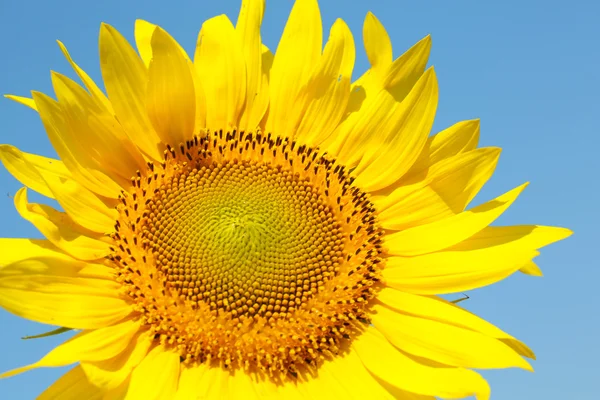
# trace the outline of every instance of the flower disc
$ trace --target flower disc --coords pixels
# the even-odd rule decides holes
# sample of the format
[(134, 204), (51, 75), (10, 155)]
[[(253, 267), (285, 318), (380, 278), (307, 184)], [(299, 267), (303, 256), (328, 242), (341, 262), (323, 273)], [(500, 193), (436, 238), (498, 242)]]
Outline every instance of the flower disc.
[(379, 278), (381, 231), (377, 226), (373, 207), (364, 193), (354, 186), (342, 167), (308, 147), (268, 135), (237, 132), (221, 132), (202, 136), (165, 152), (165, 162), (161, 164), (148, 163), (147, 179), (134, 179), (132, 192), (123, 192), (114, 236), (118, 244), (110, 258), (120, 266), (119, 278), (160, 342), (176, 346), (182, 358), (188, 362), (217, 362), (229, 365), (257, 367), (269, 373), (295, 372), (299, 366), (316, 367), (329, 354), (333, 354), (363, 326), (357, 319), (365, 319), (365, 306), (374, 295), (374, 284)]

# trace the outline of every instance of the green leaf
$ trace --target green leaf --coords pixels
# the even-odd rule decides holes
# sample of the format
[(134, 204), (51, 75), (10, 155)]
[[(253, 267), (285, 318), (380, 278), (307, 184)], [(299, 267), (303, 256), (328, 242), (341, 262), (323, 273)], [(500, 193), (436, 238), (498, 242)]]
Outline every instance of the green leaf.
[(64, 333), (69, 331), (73, 329), (71, 328), (60, 327), (51, 331), (36, 335), (30, 336), (26, 336), (21, 339), (25, 340), (42, 338), (56, 335)]

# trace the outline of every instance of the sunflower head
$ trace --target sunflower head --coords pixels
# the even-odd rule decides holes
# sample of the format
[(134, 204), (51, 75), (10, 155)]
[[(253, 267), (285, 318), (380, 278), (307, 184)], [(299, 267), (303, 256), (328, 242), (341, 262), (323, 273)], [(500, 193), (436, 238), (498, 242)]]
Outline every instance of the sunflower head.
[(136, 50), (112, 27), (103, 23), (100, 30), (100, 61), (106, 94), (73, 60), (62, 43), (58, 43), (85, 87), (58, 73), (51, 75), (56, 99), (34, 91), (31, 98), (6, 96), (37, 110), (60, 161), (28, 153), (7, 145), (0, 146), (0, 158), (8, 170), (27, 187), (58, 202), (61, 210), (28, 201), (26, 187), (15, 195), (16, 210), (39, 230), (45, 239), (0, 239), (0, 306), (22, 318), (82, 331), (35, 363), (3, 374), (9, 376), (32, 368), (78, 364), (43, 393), (40, 399), (118, 398), (170, 399), (375, 398), (380, 399), (489, 398), (487, 381), (471, 369), (531, 367), (523, 357), (534, 358), (531, 349), (513, 337), (440, 296), (485, 286), (519, 271), (533, 275), (541, 274), (532, 260), (540, 248), (571, 234), (567, 229), (539, 226), (489, 226), (517, 199), (525, 184), (475, 208), (468, 205), (492, 174), (499, 156), (498, 148), (478, 148), (479, 121), (463, 121), (430, 136), (439, 96), (434, 69), (426, 69), (431, 40), (428, 36), (395, 60), (385, 28), (371, 12), (364, 21), (363, 40), (371, 68), (352, 83), (355, 55), (354, 38), (345, 22), (336, 20), (323, 47), (319, 8), (315, 0), (296, 0), (275, 53), (263, 45), (260, 32), (265, 4), (260, 0), (244, 0), (235, 26), (223, 15), (203, 22), (193, 58), (162, 28), (143, 20), (135, 23)]

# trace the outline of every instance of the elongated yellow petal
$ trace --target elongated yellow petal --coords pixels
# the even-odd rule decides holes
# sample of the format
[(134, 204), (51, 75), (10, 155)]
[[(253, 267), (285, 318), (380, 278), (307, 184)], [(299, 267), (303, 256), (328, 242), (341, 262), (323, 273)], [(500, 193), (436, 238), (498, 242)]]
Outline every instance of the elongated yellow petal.
[(149, 78), (147, 96), (147, 107), (149, 116), (159, 136), (163, 142), (177, 148), (193, 137), (195, 121), (196, 101), (193, 78), (191, 74), (189, 62), (183, 55), (179, 47), (173, 38), (160, 28), (156, 28), (152, 37), (152, 46), (153, 56), (149, 69)]
[(462, 212), (468, 204), (490, 178), (496, 166), (501, 150), (497, 148), (481, 148), (457, 155), (443, 160), (429, 168), (423, 179), (414, 183), (399, 187), (389, 195), (380, 197), (373, 200), (379, 212), (379, 216), (382, 226), (387, 229), (400, 230), (433, 222)]
[(121, 188), (118, 183), (101, 170), (97, 170), (97, 165), (90, 165), (90, 157), (85, 157), (83, 153), (76, 152), (73, 148), (73, 143), (67, 143), (63, 135), (69, 128), (67, 124), (62, 106), (49, 97), (41, 93), (36, 92), (32, 92), (35, 101), (41, 118), (52, 145), (65, 165), (77, 181), (90, 190), (103, 196), (112, 199), (117, 198), (120, 192)]
[(180, 369), (180, 365), (179, 354), (167, 350), (162, 346), (158, 346), (151, 350), (137, 368), (132, 373), (130, 386), (125, 400), (135, 400), (140, 399), (155, 400), (170, 399), (174, 398), (177, 391)]
[(529, 262), (519, 269), (519, 271), (525, 274), (533, 276), (539, 276), (539, 277), (543, 276), (543, 273), (539, 266), (532, 261)]
[(152, 57), (152, 49), (151, 44), (152, 36), (157, 25), (156, 25), (144, 20), (138, 19), (135, 22), (135, 26), (134, 33), (136, 46), (138, 50), (140, 56), (144, 63), (146, 67), (149, 67)]
[[(112, 230), (117, 216), (117, 210), (108, 207), (92, 193), (88, 191), (75, 181), (54, 179), (47, 178), (46, 182), (53, 193), (56, 199), (74, 222), (85, 229), (78, 229), (74, 226), (73, 230), (78, 231), (83, 234), (86, 230), (103, 234)], [(31, 211), (27, 204), (26, 189), (22, 188), (15, 197), (15, 203), (18, 209), (25, 210), (25, 206)], [(34, 211), (39, 214), (40, 208), (38, 208)]]
[(389, 235), (386, 238), (389, 254), (405, 256), (411, 256), (433, 252), (450, 247), (472, 236), (489, 225), (496, 219), (512, 204), (528, 184), (524, 184), (506, 193), (491, 201), (456, 215), (428, 224), (415, 227)]
[(118, 389), (129, 377), (132, 371), (146, 356), (152, 344), (153, 340), (150, 333), (147, 331), (134, 335), (129, 342), (127, 348), (117, 356), (112, 358), (98, 361), (83, 361), (81, 365), (91, 383), (100, 388), (107, 391)]
[(508, 244), (517, 246), (526, 249), (539, 249), (553, 243), (566, 238), (572, 235), (572, 231), (566, 228), (545, 226), (529, 225), (520, 225), (516, 226), (489, 226), (462, 242), (452, 247), (451, 250), (472, 250), (488, 248)]
[[(194, 83), (195, 101), (195, 125), (194, 130), (195, 134), (206, 127), (206, 100), (202, 83), (200, 79), (197, 75), (194, 67), (188, 55), (181, 45), (169, 36), (171, 44), (175, 44), (189, 65), (190, 74)], [(135, 31), (135, 38), (137, 47), (141, 57), (148, 68), (153, 57), (152, 43), (152, 36), (158, 25), (142, 20), (136, 20)]]
[(392, 184), (376, 193), (375, 196), (387, 196), (399, 187), (404, 185), (408, 182), (413, 182), (424, 178), (430, 167), (441, 161), (472, 150), (476, 149), (479, 138), (479, 120), (469, 120), (459, 122), (444, 130), (434, 135), (429, 137), (419, 157), (407, 173), (401, 178)]
[(360, 109), (363, 103), (368, 102), (383, 88), (383, 80), (389, 70), (393, 60), (392, 45), (388, 34), (381, 22), (370, 12), (368, 12), (363, 23), (363, 41), (367, 56), (372, 67), (365, 72), (362, 76), (353, 83), (352, 91), (349, 100), (347, 112), (352, 113)]
[(56, 347), (36, 363), (12, 370), (1, 375), (0, 377), (4, 377), (13, 376), (35, 368), (46, 367), (56, 367), (68, 365), (81, 361), (97, 361), (111, 358), (116, 356), (125, 350), (131, 339), (140, 328), (140, 323), (130, 320), (104, 328), (81, 332), (61, 345)]
[(416, 160), (426, 142), (432, 126), (437, 107), (438, 95), (437, 79), (431, 68), (425, 73), (405, 100), (397, 104), (391, 114), (377, 132), (369, 132), (365, 134), (372, 139), (365, 143), (367, 149), (365, 154), (359, 163), (354, 173), (357, 177), (355, 184), (368, 191), (374, 191), (390, 185), (407, 172)]
[[(375, 75), (369, 71), (353, 85), (345, 117), (336, 131), (324, 144), (324, 148), (329, 152), (336, 155), (338, 160), (350, 167), (355, 166), (369, 149), (367, 145), (373, 135), (379, 134), (381, 127), (386, 125), (391, 114), (392, 108), (402, 101), (421, 77), (426, 66), (430, 45), (430, 41), (428, 37), (419, 42), (391, 64), (383, 74)], [(383, 99), (388, 105), (382, 105)]]
[[(106, 242), (101, 240), (103, 236), (88, 230), (75, 223), (71, 217), (64, 213), (58, 211), (47, 205), (32, 203), (28, 203), (26, 189), (22, 187), (15, 196), (15, 206), (21, 217), (30, 222), (53, 244), (58, 248), (76, 258), (84, 260), (94, 260), (99, 259), (107, 255), (110, 251), (109, 246)], [(11, 253), (11, 249), (6, 252)]]
[(78, 365), (73, 368), (61, 377), (36, 398), (39, 400), (79, 400), (83, 399), (90, 400), (105, 400), (105, 393), (90, 382), (80, 366)]
[(270, 106), (266, 127), (266, 131), (285, 136), (297, 121), (289, 121), (289, 111), (295, 108), (295, 103), (302, 88), (307, 82), (321, 55), (322, 47), (322, 26), (319, 8), (316, 0), (297, 0), (293, 7), (276, 51), (271, 71), (270, 90)]
[(211, 399), (214, 398), (229, 398), (230, 375), (230, 371), (229, 371), (217, 366), (217, 367), (208, 367), (201, 376), (197, 388), (197, 396), (201, 398)]
[(179, 386), (174, 400), (194, 400), (199, 397), (200, 385), (203, 376), (209, 368), (204, 364), (199, 364), (201, 365), (190, 367), (182, 367), (179, 379)]
[(62, 326), (77, 329), (96, 329), (111, 325), (127, 316), (132, 310), (131, 306), (124, 300), (119, 297), (119, 284), (113, 281), (112, 272), (109, 268), (73, 260), (69, 262), (63, 258), (42, 257), (44, 258), (33, 258), (15, 262), (0, 269), (0, 306), (8, 311), (21, 317), (46, 324)]
[[(231, 373), (229, 378), (227, 392), (231, 400), (262, 400), (257, 391), (256, 377), (240, 369), (237, 369)], [(189, 399), (193, 400), (193, 398)]]
[(101, 24), (99, 45), (100, 49), (100, 60), (103, 79), (110, 100), (120, 123), (124, 128), (128, 135), (147, 156), (155, 160), (161, 160), (164, 147), (160, 145), (160, 140), (153, 127), (146, 110), (146, 93), (148, 78), (146, 69), (142, 61), (122, 35), (110, 25)]
[(384, 74), (391, 64), (393, 59), (392, 48), (392, 44), (388, 34), (384, 27), (372, 12), (368, 12), (365, 18), (363, 26), (363, 37), (364, 45), (368, 59), (370, 63), (371, 67), (370, 71), (374, 74), (380, 77)]
[[(323, 364), (322, 369), (327, 371), (331, 377), (349, 393), (346, 398), (357, 399), (365, 399), (370, 398), (383, 400), (396, 398), (389, 393), (369, 372), (363, 364), (357, 354), (353, 350), (339, 355), (328, 362)], [(317, 376), (316, 380), (320, 379)]]
[(34, 100), (30, 98), (20, 96), (12, 95), (6, 94), (8, 95), (4, 95), (4, 97), (26, 106), (36, 111), (37, 111), (37, 107)]
[(353, 342), (352, 347), (369, 371), (378, 378), (391, 385), (411, 392), (445, 398), (461, 398), (474, 395), (480, 400), (489, 400), (490, 390), (485, 380), (474, 371), (461, 368), (435, 368), (420, 363), (408, 357), (393, 347), (374, 327), (370, 327), (362, 335)]
[(393, 344), (400, 349), (414, 355), (452, 366), (474, 368), (504, 368), (517, 367), (532, 370), (531, 366), (516, 352), (501, 341), (471, 330), (462, 328), (430, 319), (411, 316), (380, 305), (375, 304), (373, 310), (375, 314), (371, 315), (371, 320), (375, 327)]
[(418, 42), (400, 57), (394, 61), (388, 70), (381, 84), (384, 88), (388, 89), (397, 101), (402, 101), (411, 91), (413, 87), (418, 81), (425, 70), (429, 56), (431, 47), (431, 38), (429, 35)]
[(21, 216), (32, 223), (49, 240), (20, 239), (0, 239), (0, 243), (5, 243), (7, 247), (3, 247), (3, 253), (0, 257), (0, 265), (6, 265), (12, 262), (26, 258), (41, 255), (51, 255), (55, 257), (74, 257), (81, 260), (97, 260), (107, 255), (110, 251), (108, 243), (74, 230), (80, 228), (66, 215), (44, 205), (36, 204), (20, 204), (18, 210)]
[[(117, 216), (116, 210), (110, 208), (91, 192), (73, 180), (60, 178), (60, 176), (45, 174), (44, 179), (53, 196), (65, 210), (72, 220), (85, 229), (75, 229), (84, 234), (87, 229), (91, 236), (96, 236), (91, 232), (105, 233), (111, 231)], [(24, 201), (18, 202), (22, 206), (27, 202), (25, 188), (22, 188), (19, 193), (24, 195)], [(15, 197), (15, 205), (17, 202), (17, 197)]]
[(0, 267), (4, 266), (23, 259), (33, 257), (63, 257), (67, 260), (71, 258), (70, 256), (60, 251), (60, 249), (47, 240), (23, 238), (0, 238), (0, 246), (3, 250), (0, 254)]
[[(355, 56), (354, 40), (348, 27), (342, 20), (338, 19), (331, 28), (331, 32), (319, 65), (315, 70), (306, 87), (301, 91), (299, 103), (297, 107), (298, 116), (291, 115), (292, 120), (297, 118), (300, 122), (293, 136), (301, 143), (316, 147), (322, 143), (324, 139), (328, 137), (337, 126), (344, 114), (350, 93), (350, 82)], [(300, 107), (303, 102), (306, 107)]]
[(358, 110), (350, 114), (340, 124), (324, 144), (324, 148), (328, 153), (333, 154), (340, 163), (349, 167), (355, 167), (368, 149), (367, 145), (372, 138), (373, 134), (378, 133), (383, 126), (388, 120), (397, 104), (395, 100), (387, 90), (380, 90), (375, 94), (367, 97)]
[(483, 319), (441, 298), (416, 295), (391, 288), (384, 288), (377, 294), (377, 299), (389, 307), (403, 313), (433, 320), (441, 323), (448, 324), (478, 332), (490, 337), (501, 340), (507, 344), (520, 354), (527, 357), (531, 358), (535, 357), (532, 351), (524, 344), (505, 332)]
[(265, 8), (265, 0), (243, 0), (240, 9), (240, 11), (236, 25), (235, 32), (242, 49), (244, 57), (246, 69), (246, 102), (240, 117), (239, 128), (247, 131), (256, 129), (268, 107), (269, 96), (268, 79), (263, 79), (262, 51), (260, 29)]
[(429, 167), (443, 160), (475, 149), (478, 143), (480, 134), (480, 125), (479, 120), (467, 120), (459, 122), (443, 130), (429, 138), (422, 153), (406, 176), (407, 178), (425, 170)]
[(58, 41), (57, 42), (66, 59), (71, 65), (94, 99), (98, 102), (112, 115), (114, 115), (114, 111), (110, 102), (106, 96), (102, 91), (84, 70), (83, 70), (75, 63), (62, 42)]
[(57, 97), (62, 107), (66, 124), (68, 129), (61, 133), (65, 144), (71, 147), (73, 153), (77, 153), (89, 158), (88, 165), (104, 171), (125, 188), (131, 177), (135, 175), (135, 171), (145, 167), (145, 161), (135, 144), (128, 138), (118, 121), (104, 108), (93, 100), (78, 84), (66, 77), (57, 73), (52, 73), (52, 81)]
[(468, 251), (444, 251), (413, 257), (391, 257), (387, 259), (386, 268), (382, 273), (387, 285), (407, 292), (423, 294), (439, 294), (460, 292), (488, 285), (506, 278), (540, 253), (532, 249), (525, 249), (512, 245), (506, 245), (490, 248)]
[(53, 194), (47, 185), (43, 177), (44, 175), (49, 174), (65, 179), (72, 179), (71, 175), (62, 162), (62, 161), (44, 157), (33, 154), (22, 152), (18, 149), (9, 145), (0, 145), (0, 160), (8, 171), (17, 179), (25, 185), (41, 194), (54, 199)]
[(246, 97), (246, 66), (241, 42), (231, 22), (225, 15), (221, 15), (204, 22), (198, 38), (194, 62), (195, 69), (201, 82), (206, 98), (211, 100), (207, 103), (207, 111), (206, 124), (211, 129), (228, 129), (238, 125), (240, 116), (243, 110)]

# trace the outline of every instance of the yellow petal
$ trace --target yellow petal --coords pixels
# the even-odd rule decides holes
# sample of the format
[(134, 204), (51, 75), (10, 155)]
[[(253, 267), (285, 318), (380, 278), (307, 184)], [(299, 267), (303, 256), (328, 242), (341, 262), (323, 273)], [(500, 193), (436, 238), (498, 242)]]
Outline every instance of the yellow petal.
[(354, 40), (348, 26), (339, 18), (331, 28), (331, 32), (319, 65), (311, 77), (307, 85), (300, 94), (301, 101), (306, 107), (297, 104), (299, 115), (290, 117), (300, 121), (297, 129), (294, 133), (294, 137), (301, 143), (317, 148), (332, 132), (336, 128), (344, 114), (350, 93), (350, 81), (354, 64), (355, 54)]
[(364, 132), (370, 140), (364, 143), (367, 147), (366, 152), (354, 172), (357, 177), (355, 184), (368, 191), (374, 191), (390, 185), (407, 172), (416, 160), (427, 140), (434, 119), (437, 106), (438, 94), (437, 80), (431, 68), (422, 77), (404, 101), (397, 103), (382, 125), (378, 127), (377, 132)]
[(446, 398), (461, 398), (474, 395), (480, 400), (489, 400), (490, 390), (488, 384), (480, 375), (473, 371), (461, 368), (441, 368), (431, 367), (420, 363), (410, 358), (395, 348), (373, 327), (369, 327), (362, 335), (353, 342), (352, 347), (369, 371), (378, 378), (392, 386), (415, 393)]
[[(259, 396), (257, 389), (258, 388), (256, 383), (254, 377), (244, 370), (236, 369), (232, 371), (228, 380), (228, 387), (227, 392), (230, 400), (262, 400), (263, 398)], [(193, 397), (188, 399), (193, 400)]]
[[(430, 41), (428, 37), (419, 42), (390, 65), (384, 73), (377, 76), (369, 71), (354, 84), (346, 112), (347, 115), (333, 135), (324, 143), (324, 148), (329, 152), (336, 155), (338, 159), (348, 167), (353, 167), (358, 163), (367, 149), (365, 143), (369, 142), (372, 135), (379, 135), (379, 126), (385, 126), (395, 106), (403, 100), (423, 74), (429, 53)], [(388, 105), (382, 106), (383, 100)], [(365, 135), (367, 128), (369, 133)]]
[(230, 371), (224, 369), (218, 366), (212, 366), (210, 367), (205, 367), (205, 370), (197, 384), (197, 397), (209, 399), (229, 399), (230, 375)]
[(161, 160), (163, 148), (147, 114), (146, 105), (147, 71), (142, 61), (122, 35), (114, 28), (106, 24), (101, 25), (99, 45), (100, 49), (100, 60), (103, 79), (110, 100), (120, 123), (124, 128), (128, 135), (147, 156), (155, 160)]
[(22, 238), (0, 238), (0, 248), (3, 250), (0, 253), (0, 267), (4, 266), (23, 259), (33, 257), (63, 257), (68, 260), (71, 257), (62, 252), (48, 240)]
[(12, 95), (7, 95), (4, 95), (4, 97), (26, 106), (36, 111), (37, 111), (37, 107), (34, 100), (33, 99), (20, 96)]
[(125, 399), (126, 396), (129, 389), (129, 379), (125, 381), (120, 385), (120, 386), (114, 389), (108, 391), (104, 393), (102, 400), (121, 400)]
[(156, 131), (163, 142), (177, 148), (193, 137), (195, 120), (196, 104), (196, 98), (193, 78), (190, 71), (189, 61), (185, 58), (175, 40), (160, 28), (156, 28), (152, 37), (152, 48), (153, 56), (149, 69), (149, 78), (147, 96), (147, 105), (148, 113)]
[(531, 366), (516, 352), (501, 341), (471, 330), (425, 318), (421, 318), (405, 314), (380, 305), (375, 304), (373, 308), (375, 314), (371, 314), (371, 320), (374, 326), (395, 346), (403, 351), (441, 363), (452, 366), (485, 369), (518, 367), (532, 371)]
[(23, 184), (43, 195), (51, 198), (55, 197), (44, 180), (44, 176), (48, 174), (63, 179), (73, 179), (71, 175), (62, 162), (62, 161), (44, 157), (33, 154), (22, 152), (18, 149), (9, 145), (0, 145), (0, 160), (11, 174)]
[(90, 190), (103, 196), (112, 199), (117, 198), (122, 189), (116, 181), (101, 170), (96, 169), (97, 165), (90, 165), (90, 158), (85, 156), (85, 154), (73, 150), (73, 143), (68, 143), (65, 141), (64, 134), (69, 128), (67, 124), (62, 106), (49, 97), (42, 93), (32, 92), (35, 101), (41, 118), (51, 142), (59, 157), (77, 181)]
[(372, 199), (379, 213), (379, 218), (383, 227), (387, 229), (402, 230), (436, 221), (462, 212), (492, 175), (495, 169), (501, 150), (497, 148), (480, 148), (445, 159), (429, 168), (425, 176), (417, 182), (404, 186), (400, 186), (389, 195)]
[(240, 117), (239, 129), (247, 131), (255, 130), (264, 115), (268, 106), (269, 96), (268, 79), (264, 79), (263, 67), (262, 63), (263, 53), (261, 42), (260, 29), (265, 7), (265, 0), (242, 0), (240, 11), (237, 22), (235, 32), (242, 49), (244, 56), (246, 68), (246, 102)]
[(208, 369), (205, 364), (199, 364), (201, 365), (190, 367), (182, 366), (179, 381), (178, 389), (174, 400), (195, 400), (199, 398), (199, 384), (204, 374)]
[[(293, 7), (276, 51), (271, 71), (270, 88), (270, 106), (266, 127), (266, 131), (279, 135), (286, 135), (290, 129), (289, 111), (294, 109), (298, 95), (310, 76), (321, 55), (322, 47), (322, 26), (319, 8), (316, 0), (297, 0)], [(292, 125), (298, 121), (291, 121)]]
[(368, 12), (365, 18), (363, 26), (363, 37), (364, 45), (368, 59), (370, 63), (372, 73), (381, 76), (388, 69), (392, 62), (393, 57), (392, 50), (392, 44), (388, 34), (381, 22), (370, 12)]
[[(349, 351), (338, 355), (331, 360), (323, 364), (322, 369), (328, 372), (330, 376), (338, 382), (337, 384), (342, 386), (349, 395), (345, 398), (356, 399), (392, 399), (396, 398), (386, 391), (386, 390), (369, 372), (365, 367), (358, 356), (354, 351)], [(314, 379), (319, 380), (319, 376)]]
[(382, 82), (382, 87), (387, 88), (397, 101), (402, 101), (409, 93), (421, 77), (426, 67), (430, 52), (431, 46), (431, 38), (429, 35), (418, 42), (400, 57), (394, 61), (388, 70)]
[(0, 269), (0, 306), (12, 313), (24, 318), (47, 324), (79, 329), (95, 329), (111, 325), (122, 319), (132, 312), (131, 306), (124, 300), (119, 297), (120, 285), (113, 281), (112, 270), (106, 267), (73, 260), (68, 262), (62, 258), (43, 257), (21, 260)]
[(81, 361), (99, 361), (115, 357), (126, 349), (130, 341), (140, 327), (139, 321), (128, 320), (122, 323), (104, 328), (96, 329), (82, 332), (78, 334), (64, 343), (56, 347), (36, 363), (12, 370), (1, 375), (0, 377), (14, 376), (32, 369), (43, 367), (58, 367), (72, 364)]
[(102, 91), (84, 70), (83, 70), (74, 62), (63, 43), (59, 41), (57, 41), (62, 52), (92, 96), (95, 100), (101, 104), (111, 115), (114, 115), (114, 111), (110, 102), (106, 96)]
[(179, 354), (167, 350), (162, 346), (158, 346), (151, 350), (137, 368), (133, 370), (129, 389), (127, 393), (126, 400), (138, 400), (136, 399), (155, 400), (170, 399), (174, 398), (176, 393), (179, 379), (180, 365)]
[(543, 273), (541, 269), (532, 261), (529, 262), (519, 269), (519, 271), (525, 274), (533, 276), (539, 276), (539, 277), (543, 276)]
[(478, 143), (480, 134), (480, 124), (478, 119), (473, 120), (467, 120), (459, 122), (440, 132), (428, 138), (427, 142), (422, 153), (405, 177), (407, 179), (425, 170), (431, 166), (443, 160), (475, 149)]
[[(31, 164), (24, 157), (20, 159), (30, 171), (37, 172), (38, 177), (43, 178), (46, 188), (65, 210), (74, 221), (83, 227), (91, 231), (104, 233), (111, 231), (115, 220), (118, 216), (116, 210), (109, 207), (91, 192), (72, 179), (65, 179), (64, 175), (49, 173), (37, 169), (35, 165)], [(25, 195), (25, 204), (26, 202), (26, 192), (22, 188), (19, 192)]]
[(79, 400), (83, 399), (90, 400), (100, 400), (104, 399), (104, 392), (89, 382), (81, 367), (78, 365), (73, 368), (63, 375), (42, 393), (37, 398), (37, 400)]
[(539, 254), (536, 250), (524, 249), (515, 246), (506, 245), (497, 247), (468, 251), (444, 251), (412, 257), (391, 257), (386, 260), (386, 269), (382, 272), (387, 285), (407, 292), (423, 294), (438, 294), (459, 292), (485, 286), (506, 278)]
[(135, 144), (129, 139), (114, 116), (99, 104), (94, 102), (87, 92), (72, 80), (57, 73), (52, 73), (52, 81), (59, 103), (62, 107), (66, 124), (68, 129), (61, 133), (64, 143), (70, 147), (72, 152), (89, 159), (85, 162), (94, 168), (104, 171), (123, 187), (127, 187), (131, 177), (135, 175), (136, 170), (146, 167), (145, 161)]
[(21, 206), (18, 211), (23, 218), (33, 223), (40, 232), (51, 239), (47, 240), (21, 239), (0, 239), (0, 244), (4, 243), (2, 256), (0, 256), (0, 265), (5, 265), (18, 260), (39, 255), (51, 255), (55, 257), (63, 256), (69, 258), (74, 257), (81, 260), (96, 260), (104, 257), (111, 251), (107, 243), (73, 230), (78, 227), (64, 214), (44, 205), (30, 204), (31, 210)]
[(125, 382), (126, 382), (130, 375), (132, 370), (145, 358), (153, 342), (153, 339), (148, 331), (134, 335), (129, 342), (127, 348), (121, 353), (114, 358), (92, 362), (82, 362), (81, 365), (91, 383), (105, 390), (115, 390)]
[(566, 228), (545, 226), (529, 225), (520, 225), (516, 226), (489, 226), (462, 242), (452, 247), (451, 250), (474, 250), (509, 244), (525, 249), (539, 249), (553, 243), (564, 239), (572, 235), (572, 231)]
[(134, 33), (136, 46), (141, 57), (146, 67), (148, 67), (152, 58), (152, 53), (151, 42), (153, 33), (157, 26), (145, 20), (137, 19), (135, 22), (135, 26)]
[(416, 295), (391, 288), (384, 288), (377, 294), (377, 299), (389, 307), (401, 312), (423, 318), (471, 330), (503, 341), (520, 354), (530, 358), (534, 358), (533, 352), (524, 344), (505, 332), (483, 319), (441, 298)]
[(241, 42), (231, 22), (224, 14), (213, 18), (203, 23), (202, 28), (199, 34), (194, 59), (194, 65), (206, 97), (209, 101), (206, 107), (206, 124), (211, 129), (230, 129), (238, 125), (240, 116), (243, 111), (246, 98), (246, 69), (244, 55)]
[[(86, 230), (99, 233), (104, 233), (112, 231), (118, 214), (116, 210), (108, 207), (98, 198), (92, 193), (88, 191), (76, 182), (56, 179), (47, 179), (46, 182), (53, 193), (54, 197), (65, 210), (71, 219), (77, 224), (86, 229), (79, 229), (82, 234)], [(25, 188), (22, 188), (15, 197), (15, 204), (19, 204), (22, 210), (27, 201)]]
[(26, 189), (22, 187), (15, 196), (15, 206), (21, 217), (30, 222), (53, 244), (58, 248), (76, 258), (84, 260), (94, 260), (99, 259), (107, 255), (110, 251), (109, 246), (106, 241), (102, 241), (103, 236), (82, 227), (76, 223), (66, 214), (58, 211), (47, 205), (34, 203), (28, 203)]
[(495, 220), (512, 204), (528, 184), (524, 184), (502, 195), (491, 201), (456, 215), (424, 225), (418, 226), (386, 236), (386, 245), (388, 249), (388, 253), (392, 255), (411, 256), (433, 252), (450, 247), (472, 236), (489, 225)]
[(355, 167), (368, 148), (367, 144), (372, 140), (372, 135), (378, 133), (382, 127), (390, 118), (397, 103), (390, 93), (386, 90), (379, 90), (377, 93), (366, 98), (357, 111), (353, 112), (346, 117), (329, 137), (323, 145), (324, 150), (335, 156), (338, 161), (349, 168)]

